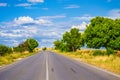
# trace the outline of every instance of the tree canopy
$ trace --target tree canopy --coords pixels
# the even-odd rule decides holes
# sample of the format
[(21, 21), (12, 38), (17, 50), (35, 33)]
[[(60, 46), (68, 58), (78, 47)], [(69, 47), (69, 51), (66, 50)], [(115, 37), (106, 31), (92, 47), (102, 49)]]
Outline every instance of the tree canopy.
[(85, 37), (85, 41), (88, 47), (92, 48), (96, 48), (105, 47), (107, 50), (108, 54), (111, 53), (112, 50), (120, 50), (120, 19), (113, 20), (113, 19), (101, 17), (95, 17), (97, 18), (93, 18), (90, 23), (88, 27), (87, 25), (87, 28), (84, 33)]
[(34, 49), (34, 48), (38, 47), (38, 43), (35, 39), (31, 38), (30, 38), (26, 40), (26, 42), (28, 45), (29, 50), (31, 53)]
[(60, 49), (62, 51), (76, 51), (78, 48), (79, 50), (82, 45), (83, 44), (81, 34), (79, 31), (80, 30), (76, 28), (72, 28), (69, 32), (65, 32), (63, 35), (62, 39), (60, 40), (55, 41), (54, 44), (54, 45), (56, 49)]

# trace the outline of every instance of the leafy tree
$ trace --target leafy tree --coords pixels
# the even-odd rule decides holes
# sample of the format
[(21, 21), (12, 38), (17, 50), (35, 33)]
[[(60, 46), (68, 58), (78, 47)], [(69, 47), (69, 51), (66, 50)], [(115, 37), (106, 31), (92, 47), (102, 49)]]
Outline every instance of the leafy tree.
[(82, 45), (81, 32), (80, 34), (79, 29), (75, 28), (74, 28), (69, 31), (71, 32), (66, 32), (63, 36), (63, 40), (65, 44), (66, 42), (67, 47), (69, 47), (69, 50), (74, 51), (75, 51), (81, 47)]
[(85, 34), (85, 41), (88, 47), (92, 48), (96, 48), (105, 47), (107, 50), (108, 55), (111, 53), (113, 53), (113, 50), (120, 50), (120, 41), (119, 43), (120, 39), (120, 19), (113, 20), (108, 18), (101, 17), (97, 17), (92, 19), (90, 24), (85, 31), (84, 36)]
[(33, 52), (34, 48), (38, 47), (38, 43), (35, 39), (31, 38), (28, 39), (20, 44), (18, 46), (13, 48), (15, 52), (22, 52), (26, 51)]
[(31, 38), (27, 39), (26, 41), (28, 45), (29, 51), (32, 52), (33, 52), (34, 48), (38, 47), (38, 43), (35, 39)]
[(81, 34), (79, 31), (79, 29), (75, 28), (71, 29), (69, 32), (65, 32), (65, 34), (63, 34), (63, 36), (62, 40), (58, 40), (54, 42), (55, 49), (60, 49), (62, 51), (76, 51), (77, 49), (81, 49), (80, 48), (83, 44)]
[(64, 40), (56, 40), (54, 43), (55, 49), (57, 50), (66, 51), (70, 51), (68, 47), (63, 41)]

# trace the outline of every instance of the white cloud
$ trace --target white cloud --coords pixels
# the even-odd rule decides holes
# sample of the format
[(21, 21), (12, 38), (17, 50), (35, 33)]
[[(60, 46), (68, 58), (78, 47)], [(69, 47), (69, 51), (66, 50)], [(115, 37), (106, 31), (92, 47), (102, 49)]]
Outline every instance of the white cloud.
[(0, 33), (0, 36), (5, 37), (23, 37), (21, 36), (23, 35), (19, 34), (7, 33)]
[(43, 0), (27, 0), (28, 2), (39, 3), (43, 3), (45, 1)]
[(28, 16), (21, 16), (23, 17), (15, 18), (14, 21), (16, 24), (20, 24), (31, 23), (34, 21), (33, 18), (32, 18)]
[(17, 40), (12, 39), (10, 40), (7, 39), (2, 41), (8, 44), (9, 44), (10, 47), (12, 42), (12, 45), (17, 46), (20, 42)]
[(40, 35), (44, 36), (53, 38), (51, 37), (55, 37), (58, 38), (62, 35), (57, 32), (53, 31), (45, 31)]
[(120, 9), (114, 9), (110, 11), (109, 14), (110, 17), (119, 18), (120, 18)]
[(84, 31), (85, 30), (87, 25), (89, 25), (85, 22), (83, 22), (79, 25), (73, 25), (72, 28), (77, 28), (81, 30), (79, 31)]
[(54, 19), (63, 18), (67, 17), (64, 15), (58, 15), (54, 16), (43, 16), (38, 18), (45, 19)]
[(31, 24), (32, 23), (33, 24), (47, 26), (51, 26), (53, 23), (49, 20), (40, 18), (38, 19), (34, 19), (28, 16), (23, 16), (21, 17), (15, 18), (14, 21), (16, 24), (17, 25), (27, 24)]
[(50, 26), (54, 24), (49, 20), (41, 19), (39, 19), (34, 21), (35, 23), (36, 24), (46, 26)]
[(0, 3), (0, 7), (6, 7), (7, 5), (7, 3)]
[(38, 30), (35, 26), (31, 27), (33, 26), (24, 26), (24, 32), (27, 34), (31, 34), (32, 37), (33, 34), (37, 34)]
[(27, 3), (23, 3), (21, 4), (17, 4), (14, 6), (25, 7), (29, 7), (33, 4)]
[(74, 19), (85, 21), (89, 21), (93, 18), (95, 17), (89, 16), (82, 16), (80, 17), (71, 17)]
[(63, 9), (69, 9), (76, 8), (80, 8), (80, 6), (78, 5), (71, 5), (67, 6)]

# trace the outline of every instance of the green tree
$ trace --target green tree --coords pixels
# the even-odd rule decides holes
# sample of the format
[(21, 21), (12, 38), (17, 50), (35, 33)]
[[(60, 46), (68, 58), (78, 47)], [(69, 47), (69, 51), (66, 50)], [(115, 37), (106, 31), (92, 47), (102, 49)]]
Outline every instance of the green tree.
[(31, 38), (27, 39), (26, 41), (28, 45), (29, 51), (32, 52), (33, 52), (34, 48), (38, 47), (39, 44), (38, 43), (35, 39)]
[(34, 48), (38, 47), (38, 43), (35, 39), (31, 38), (28, 39), (20, 44), (18, 46), (13, 48), (15, 52), (22, 52), (26, 51), (33, 52)]
[(54, 42), (55, 49), (60, 49), (62, 51), (76, 51), (77, 49), (81, 49), (80, 48), (83, 44), (85, 42), (81, 42), (84, 41), (82, 39), (81, 32), (80, 34), (79, 29), (75, 28), (72, 28), (69, 32), (65, 32), (63, 35), (62, 40), (58, 40)]
[(85, 31), (84, 36), (85, 34), (85, 41), (88, 47), (92, 48), (96, 48), (105, 47), (107, 49), (107, 53), (108, 55), (114, 52), (112, 51), (116, 49), (118, 49), (119, 51), (120, 47), (120, 41), (119, 43), (120, 39), (120, 19), (113, 20), (108, 18), (101, 17), (97, 17), (92, 19), (90, 24)]
[(68, 47), (63, 41), (64, 40), (56, 40), (54, 43), (55, 48), (56, 50), (65, 51), (65, 52), (70, 51)]
[(82, 39), (81, 34), (79, 31), (79, 29), (75, 28), (74, 28), (69, 31), (71, 32), (66, 32), (63, 36), (63, 38), (64, 44), (65, 42), (70, 51), (77, 51), (75, 50), (80, 49), (80, 47), (81, 47), (83, 43), (81, 37)]

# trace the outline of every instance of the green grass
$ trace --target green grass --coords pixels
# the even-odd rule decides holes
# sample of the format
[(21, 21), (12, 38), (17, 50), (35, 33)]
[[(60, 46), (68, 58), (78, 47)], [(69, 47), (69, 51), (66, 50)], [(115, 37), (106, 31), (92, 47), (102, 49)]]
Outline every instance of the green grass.
[(18, 60), (19, 59), (27, 57), (32, 55), (36, 53), (35, 52), (33, 53), (15, 53), (7, 54), (4, 56), (0, 56), (0, 66), (4, 66), (5, 65), (10, 64)]
[(77, 61), (82, 61), (88, 63), (102, 68), (115, 73), (120, 75), (120, 57), (113, 54), (113, 55), (108, 56), (106, 55), (106, 51), (104, 51), (96, 50), (98, 51), (94, 50), (79, 50), (75, 52), (63, 52), (57, 51), (53, 50), (58, 53), (66, 56), (72, 58), (79, 60)]

